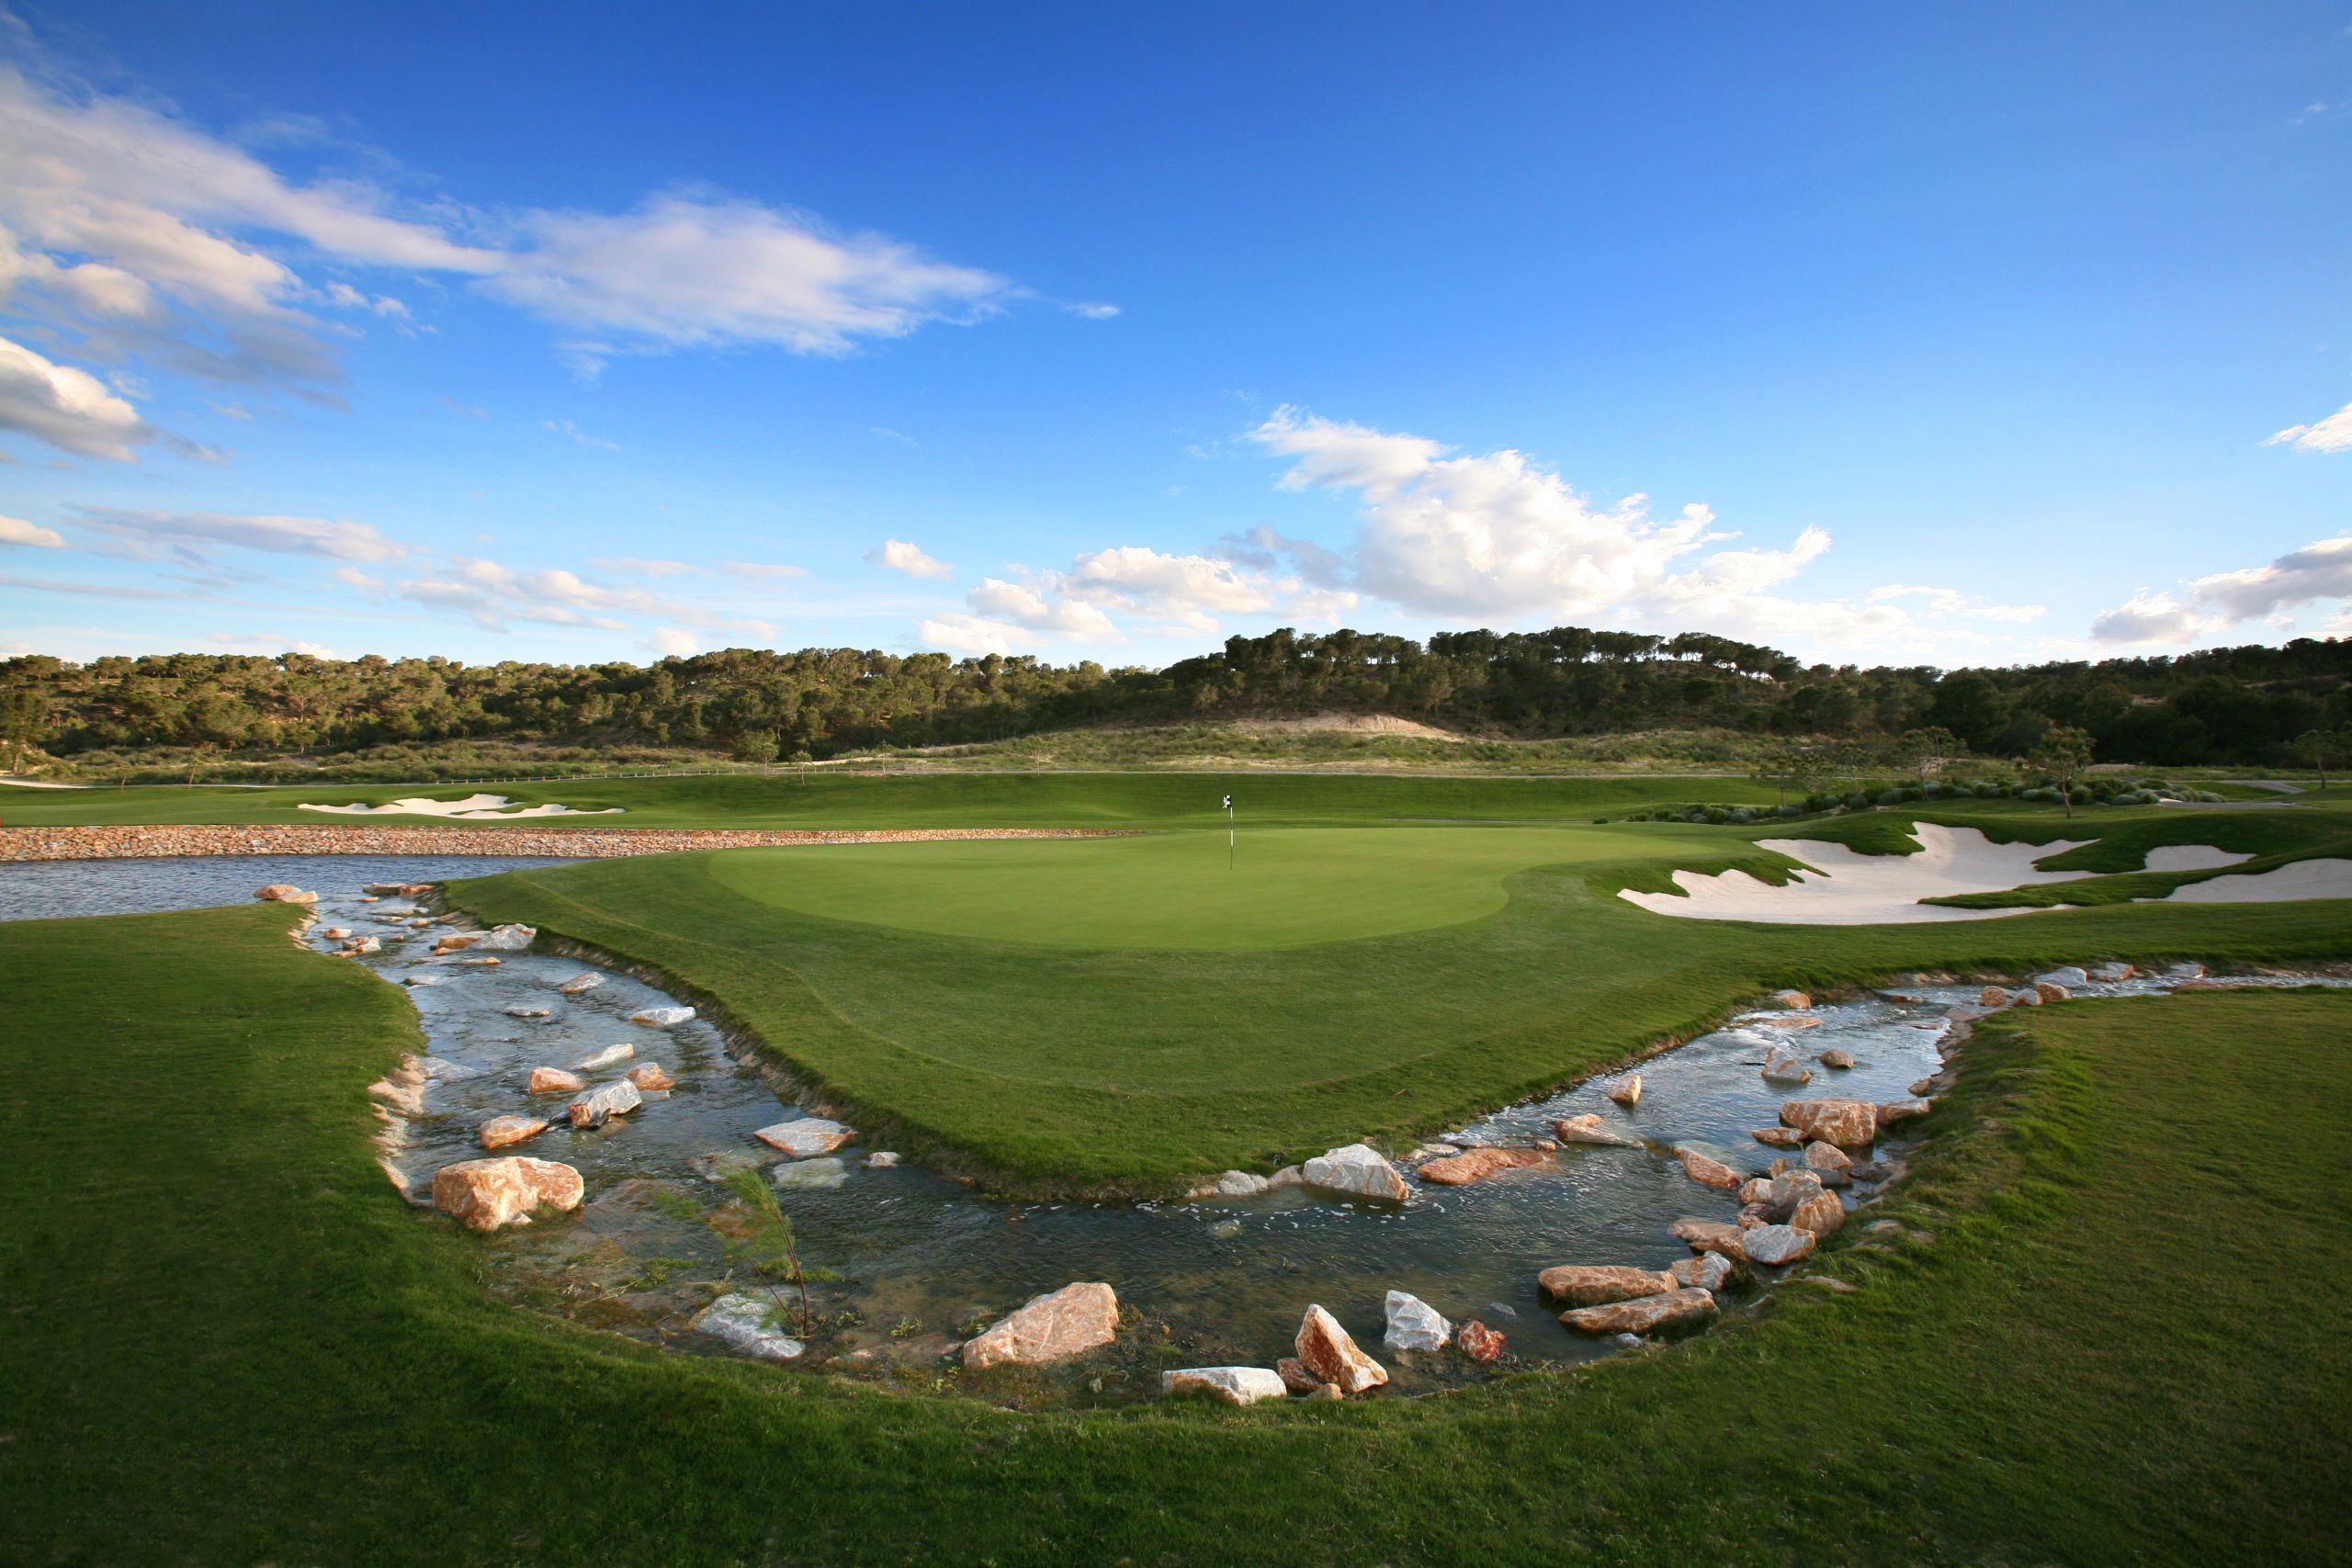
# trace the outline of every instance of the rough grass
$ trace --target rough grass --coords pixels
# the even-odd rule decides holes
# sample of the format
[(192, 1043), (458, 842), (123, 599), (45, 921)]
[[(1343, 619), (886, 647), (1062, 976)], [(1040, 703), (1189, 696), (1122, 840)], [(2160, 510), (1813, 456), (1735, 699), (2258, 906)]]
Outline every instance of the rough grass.
[(1167, 1190), (1227, 1167), (1265, 1171), (1357, 1138), (1421, 1134), (1702, 1027), (1746, 998), (1783, 985), (1829, 987), (1947, 964), (2013, 969), (2134, 953), (2258, 958), (2342, 954), (2342, 906), (2115, 908), (1945, 926), (1803, 928), (1664, 919), (1612, 896), (1627, 884), (1663, 886), (1671, 867), (1785, 866), (1739, 836), (1699, 827), (1644, 825), (1610, 828), (1338, 830), (1245, 836), (1245, 853), (1269, 844), (1268, 866), (1226, 873), (1224, 834), (1175, 833), (1144, 843), (975, 846), (733, 852), (524, 871), (452, 886), (452, 897), (490, 920), (517, 920), (656, 966), (684, 994), (721, 1007), (801, 1076), (847, 1105), (864, 1126), (1014, 1191)]
[(0, 976), (14, 1025), (0, 1040), (0, 1175), (13, 1207), (0, 1247), (0, 1469), (8, 1562), (30, 1563), (975, 1563), (1296, 1564), (2329, 1562), (2352, 1433), (2352, 1350), (2341, 1332), (2340, 1284), (2352, 1262), (2333, 1186), (2352, 1157), (2352, 998), (2219, 994), (2045, 1009), (1972, 1044), (1961, 1089), (1927, 1124), (1938, 1140), (1888, 1212), (1907, 1224), (1892, 1242), (1850, 1224), (1818, 1267), (1860, 1286), (1851, 1296), (1788, 1286), (1763, 1310), (1679, 1347), (1415, 1403), (1014, 1416), (965, 1399), (898, 1397), (751, 1365), (674, 1358), (492, 1304), (475, 1285), (470, 1238), (400, 1203), (370, 1163), (364, 1087), (415, 1034), (396, 991), (283, 940), (286, 909), (254, 908), (0, 927)]

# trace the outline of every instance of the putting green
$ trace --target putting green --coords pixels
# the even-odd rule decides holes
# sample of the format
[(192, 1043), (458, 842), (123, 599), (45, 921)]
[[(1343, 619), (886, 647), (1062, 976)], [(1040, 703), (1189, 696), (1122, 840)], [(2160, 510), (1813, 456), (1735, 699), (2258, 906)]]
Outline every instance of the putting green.
[(1623, 858), (1640, 850), (1631, 834), (1609, 829), (1396, 829), (1336, 832), (1297, 829), (1253, 831), (1229, 854), (1226, 834), (1193, 832), (1085, 840), (954, 842), (746, 852), (717, 857), (709, 864), (710, 880), (753, 902), (813, 916), (956, 938), (1095, 949), (1268, 950), (1382, 937), (1468, 922), (1499, 912), (1509, 900), (1504, 878), (1519, 871)]

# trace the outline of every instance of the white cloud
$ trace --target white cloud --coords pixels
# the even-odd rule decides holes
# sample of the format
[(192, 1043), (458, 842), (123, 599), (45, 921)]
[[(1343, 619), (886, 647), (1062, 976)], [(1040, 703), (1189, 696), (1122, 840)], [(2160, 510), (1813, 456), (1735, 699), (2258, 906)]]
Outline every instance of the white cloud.
[(577, 444), (594, 448), (615, 452), (622, 450), (616, 443), (589, 434), (581, 431), (572, 421), (544, 420), (539, 423), (544, 430), (565, 436)]
[(745, 577), (763, 581), (771, 582), (805, 578), (809, 575), (806, 568), (789, 564), (728, 561), (722, 563), (718, 570), (722, 574)]
[(1706, 508), (1693, 505), (1666, 523), (1651, 519), (1640, 494), (1598, 510), (1555, 474), (1508, 449), (1478, 457), (1449, 457), (1449, 448), (1432, 441), (1324, 419), (1285, 407), (1250, 434), (1254, 442), (1295, 461), (1280, 484), (1289, 490), (1317, 488), (1355, 491), (1362, 503), (1355, 551), (1355, 586), (1362, 592), (1424, 615), (1451, 618), (1492, 619), (1593, 615), (1659, 589), (1676, 558), (1721, 538)]
[(1108, 320), (1117, 317), (1121, 312), (1121, 308), (1114, 304), (1097, 302), (1079, 302), (1066, 307), (1070, 312), (1088, 320)]
[(1019, 626), (953, 611), (920, 622), (917, 636), (924, 645), (971, 657), (982, 657), (989, 654), (1008, 655), (1038, 643), (1038, 636)]
[(349, 521), (295, 516), (142, 511), (107, 507), (74, 507), (74, 525), (112, 538), (118, 552), (150, 560), (169, 555), (209, 564), (212, 548), (223, 546), (272, 553), (308, 555), (345, 561), (378, 562), (400, 558), (410, 553), (406, 546), (385, 537), (373, 525)]
[(2352, 450), (2352, 403), (2348, 403), (2336, 412), (2314, 423), (2290, 426), (2265, 439), (2264, 446), (2288, 446), (2297, 450), (2319, 454), (2331, 454)]
[(329, 648), (313, 641), (288, 637), (278, 634), (247, 634), (226, 632), (211, 632), (205, 637), (208, 642), (219, 647), (285, 653), (297, 653), (322, 660), (338, 660), (341, 656)]
[(662, 558), (597, 558), (589, 564), (602, 570), (645, 577), (664, 578), (686, 574), (702, 570), (685, 562)]
[(153, 439), (156, 434), (130, 402), (109, 391), (103, 383), (81, 369), (56, 363), (5, 337), (0, 337), (0, 427), (30, 434), (57, 448), (81, 457), (128, 461), (133, 446)]
[(2111, 644), (2186, 643), (2218, 628), (2190, 608), (2176, 604), (2168, 593), (2143, 589), (2122, 605), (2097, 615), (2090, 625), (2090, 637), (2095, 642)]
[[(293, 179), (242, 147), (164, 110), (49, 75), (0, 67), (0, 299), (84, 335), (93, 355), (143, 353), (184, 371), (223, 381), (282, 383), (322, 401), (342, 374), (336, 340), (350, 333), (312, 310), (365, 311), (411, 332), (410, 305), (356, 278), (307, 282), (292, 264), (315, 258), (345, 273), (385, 268), (428, 282), (450, 276), (579, 334), (559, 350), (578, 370), (592, 375), (609, 355), (700, 346), (769, 345), (801, 354), (837, 355), (938, 321), (970, 321), (996, 312), (1021, 292), (997, 274), (937, 259), (888, 235), (838, 231), (806, 212), (698, 190), (672, 191), (617, 214), (408, 201), (369, 177)], [(385, 155), (338, 144), (339, 154), (397, 169)]]
[(901, 336), (929, 321), (972, 319), (993, 309), (1010, 291), (1008, 281), (983, 271), (933, 260), (910, 245), (876, 234), (834, 235), (811, 216), (747, 201), (676, 195), (656, 197), (629, 214), (537, 211), (520, 220), (522, 242), (481, 285), (483, 290), (562, 324), (605, 335), (604, 351), (764, 344), (814, 355), (846, 354), (862, 339)]
[(1988, 603), (1980, 596), (1968, 595), (1953, 589), (1929, 586), (1894, 584), (1872, 589), (1868, 597), (1874, 604), (1912, 597), (1922, 599), (1924, 613), (1939, 616), (1960, 616), (1987, 621), (2023, 624), (2045, 615), (2047, 607), (2040, 604), (2007, 605)]
[(64, 537), (53, 530), (9, 516), (0, 515), (0, 546), (48, 548), (62, 548), (65, 547)]
[(2090, 626), (2093, 640), (2109, 643), (2186, 643), (2216, 635), (2245, 620), (2268, 616), (2282, 632), (2292, 626), (2290, 612), (2316, 603), (2352, 599), (2352, 532), (2315, 542), (2262, 566), (2208, 575), (2188, 583), (2183, 602), (2177, 603), (2169, 593), (2142, 591), (2124, 605), (2098, 615)]
[(465, 615), (485, 630), (505, 632), (514, 622), (619, 631), (629, 629), (629, 617), (678, 623), (706, 631), (735, 631), (772, 643), (778, 629), (766, 620), (731, 615), (695, 597), (661, 592), (638, 585), (613, 585), (562, 568), (520, 570), (486, 558), (451, 557), (443, 564), (396, 585), (397, 594), (417, 604)]
[(1033, 632), (1051, 633), (1073, 640), (1095, 638), (1109, 641), (1125, 640), (1117, 626), (1098, 606), (1073, 598), (1050, 598), (1032, 583), (987, 578), (967, 595), (967, 603), (992, 625), (1013, 624)]
[(870, 433), (877, 437), (894, 441), (911, 446), (919, 444), (914, 437), (893, 428), (886, 426), (873, 426)]
[(893, 538), (878, 548), (866, 552), (864, 558), (872, 563), (920, 579), (944, 579), (953, 576), (954, 567), (936, 559), (913, 544)]
[(700, 651), (700, 641), (691, 633), (679, 627), (654, 627), (647, 645), (655, 652), (666, 657), (689, 657)]

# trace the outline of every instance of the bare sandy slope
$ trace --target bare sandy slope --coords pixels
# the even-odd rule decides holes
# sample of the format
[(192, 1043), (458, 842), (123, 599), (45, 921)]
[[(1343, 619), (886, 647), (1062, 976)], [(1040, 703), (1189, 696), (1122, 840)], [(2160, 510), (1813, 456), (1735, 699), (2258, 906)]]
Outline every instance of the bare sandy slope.
[(2352, 898), (2352, 860), (2322, 858), (2292, 863), (2264, 873), (2233, 874), (2184, 885), (2173, 890), (2165, 901), (2187, 903), (2240, 903)]
[(581, 811), (555, 802), (528, 807), (514, 807), (509, 796), (478, 793), (453, 802), (424, 797), (405, 797), (382, 806), (301, 804), (300, 809), (335, 815), (372, 817), (409, 816), (467, 819), (514, 819), (569, 816), (616, 814), (624, 809), (617, 807), (598, 811)]

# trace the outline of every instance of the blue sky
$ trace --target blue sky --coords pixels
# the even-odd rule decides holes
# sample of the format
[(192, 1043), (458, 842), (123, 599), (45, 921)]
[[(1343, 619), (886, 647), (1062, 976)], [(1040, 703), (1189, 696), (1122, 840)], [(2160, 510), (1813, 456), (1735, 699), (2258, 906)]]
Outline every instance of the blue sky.
[(81, 0), (0, 12), (0, 650), (64, 655), (224, 649), (603, 661), (727, 646), (931, 648), (1156, 665), (1275, 625), (1399, 631), (1563, 624), (1722, 632), (1831, 661), (2005, 664), (2352, 631), (2352, 4), (1702, 6), (132, 6)]

